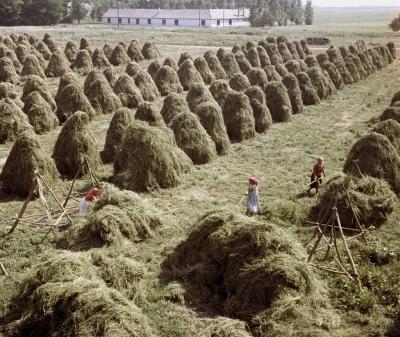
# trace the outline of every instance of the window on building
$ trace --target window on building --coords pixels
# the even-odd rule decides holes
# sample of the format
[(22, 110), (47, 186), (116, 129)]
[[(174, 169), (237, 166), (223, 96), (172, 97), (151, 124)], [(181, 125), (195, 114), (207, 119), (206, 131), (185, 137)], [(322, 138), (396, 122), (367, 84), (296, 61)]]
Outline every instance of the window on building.
[(229, 25), (232, 25), (232, 19), (229, 19)]
[(201, 26), (205, 26), (206, 25), (206, 21), (205, 20), (201, 20)]
[(131, 19), (129, 17), (128, 19), (128, 24), (132, 23), (131, 22)]
[(122, 23), (122, 18), (118, 18), (119, 25), (120, 24)]
[(136, 25), (139, 25), (140, 23), (140, 19), (136, 19)]
[(179, 26), (179, 20), (175, 20), (175, 26)]
[(166, 25), (166, 19), (163, 19), (162, 21), (162, 25)]
[(151, 25), (151, 19), (148, 19), (147, 21), (148, 25)]
[(217, 20), (217, 26), (220, 26), (221, 24), (221, 20)]
[(107, 23), (111, 24), (109, 23), (111, 23), (111, 19), (109, 18), (107, 18)]

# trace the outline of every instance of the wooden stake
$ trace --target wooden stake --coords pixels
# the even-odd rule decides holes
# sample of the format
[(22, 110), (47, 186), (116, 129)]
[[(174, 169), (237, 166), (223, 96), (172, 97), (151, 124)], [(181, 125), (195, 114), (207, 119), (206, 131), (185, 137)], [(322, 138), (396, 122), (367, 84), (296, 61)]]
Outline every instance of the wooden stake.
[(75, 182), (77, 178), (81, 171), (80, 167), (77, 171), (70, 188), (69, 191), (69, 192), (64, 202), (63, 207), (64, 208), (66, 207), (71, 196)]
[[(320, 234), (317, 239), (317, 240), (314, 245), (307, 259), (307, 262), (310, 262), (314, 253), (318, 246), (321, 239), (324, 235), (325, 231), (327, 227), (327, 224), (325, 224), (323, 228), (323, 232), (319, 226), (317, 226), (317, 228), (320, 233)], [(328, 224), (330, 221), (329, 219)]]

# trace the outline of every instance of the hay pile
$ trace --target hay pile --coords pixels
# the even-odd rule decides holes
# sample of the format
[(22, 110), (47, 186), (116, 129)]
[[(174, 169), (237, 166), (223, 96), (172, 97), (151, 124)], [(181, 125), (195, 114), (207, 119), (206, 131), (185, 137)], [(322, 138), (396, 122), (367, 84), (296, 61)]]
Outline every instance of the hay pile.
[(185, 52), (181, 54), (179, 59), (178, 62), (178, 67), (179, 67), (185, 62), (183, 61), (189, 60), (193, 61), (193, 57), (187, 52)]
[(305, 57), (304, 61), (308, 67), (321, 66), (319, 62), (317, 61), (316, 57), (312, 55), (309, 55)]
[(180, 95), (176, 93), (170, 93), (164, 100), (162, 108), (160, 112), (166, 124), (169, 125), (173, 118), (179, 114), (189, 112), (190, 110), (185, 98)]
[(83, 75), (87, 75), (93, 68), (93, 64), (92, 61), (91, 56), (88, 51), (85, 49), (79, 51), (75, 60), (71, 65), (71, 69), (75, 70), (79, 73)]
[(271, 62), (268, 55), (266, 51), (263, 46), (258, 46), (257, 49), (259, 56), (260, 60), (261, 68), (265, 68), (264, 67), (271, 64)]
[(295, 75), (293, 74), (289, 74), (283, 78), (282, 82), (285, 86), (289, 95), (293, 114), (297, 114), (303, 112), (303, 106), (302, 93), (300, 89), (298, 81)]
[(393, 59), (396, 59), (396, 47), (394, 43), (394, 42), (391, 41), (387, 43), (387, 46), (391, 55)]
[(36, 46), (36, 50), (41, 54), (46, 61), (48, 61), (50, 58), (52, 53), (45, 43), (42, 41), (40, 41)]
[(375, 69), (373, 64), (371, 60), (368, 58), (366, 53), (358, 53), (358, 56), (368, 76), (369, 75), (373, 73), (374, 73)]
[(285, 66), (288, 72), (292, 74), (296, 75), (300, 72), (302, 71), (299, 61), (295, 60), (292, 60), (286, 63), (285, 62)]
[(46, 76), (43, 69), (39, 63), (38, 59), (33, 54), (26, 56), (20, 76), (24, 76), (35, 75), (41, 77), (41, 78), (45, 78)]
[(263, 68), (263, 70), (266, 74), (268, 79), (268, 81), (281, 81), (282, 79), (282, 78), (277, 71), (276, 72), (275, 66), (271, 65), (267, 65), (267, 66)]
[(2, 82), (4, 83), (0, 83), (0, 100), (7, 98), (12, 99), (17, 106), (21, 108), (23, 108), (24, 103), (20, 100), (16, 91), (16, 86), (13, 85), (13, 84), (6, 82)]
[(268, 83), (268, 78), (266, 73), (260, 68), (252, 68), (246, 75), (248, 79), (251, 86), (258, 86), (263, 90), (264, 90)]
[(121, 188), (136, 191), (148, 191), (157, 188), (168, 188), (177, 186), (179, 183), (179, 177), (184, 173), (190, 170), (192, 163), (185, 153), (177, 147), (173, 136), (165, 130), (160, 128), (152, 127), (143, 122), (135, 121), (126, 128), (125, 136), (122, 143), (121, 149), (116, 156), (114, 163), (114, 173), (113, 182)]
[(227, 79), (227, 75), (219, 60), (216, 56), (210, 56), (206, 58), (205, 58), (208, 64), (210, 69), (213, 73), (217, 81), (218, 80), (223, 79)]
[(284, 63), (291, 61), (293, 58), (291, 53), (286, 44), (287, 43), (281, 42), (278, 45), (278, 50), (281, 56)]
[(103, 70), (103, 75), (105, 76), (111, 87), (115, 87), (114, 86), (117, 80), (118, 79), (117, 74), (112, 66), (108, 67)]
[(298, 74), (297, 73), (297, 77), (302, 95), (303, 104), (306, 105), (312, 105), (319, 104), (320, 100), (317, 92), (313, 85), (312, 86), (311, 80), (307, 73), (303, 72)]
[(170, 57), (168, 57), (164, 59), (163, 64), (164, 66), (168, 66), (175, 70), (176, 71), (178, 71), (179, 67), (175, 60)]
[(151, 76), (153, 79), (154, 81), (158, 72), (162, 66), (161, 61), (157, 59), (151, 63), (150, 64), (147, 71)]
[(347, 157), (344, 167), (344, 172), (358, 176), (362, 173), (363, 175), (367, 175), (387, 181), (396, 194), (400, 194), (400, 157), (396, 150), (388, 138), (384, 135), (373, 132), (362, 137), (354, 144)]
[(323, 73), (322, 74), (321, 68), (317, 67), (311, 67), (307, 72), (308, 75), (311, 81), (312, 86), (314, 87), (317, 92), (320, 99), (324, 99), (328, 97), (328, 89), (326, 86), (326, 84)]
[(250, 98), (250, 104), (252, 108), (255, 122), (255, 129), (257, 133), (262, 133), (269, 129), (272, 124), (272, 118), (269, 110), (265, 102), (265, 96), (263, 92), (260, 88), (256, 86), (252, 86), (244, 92)]
[(137, 74), (142, 70), (139, 64), (135, 62), (129, 62), (126, 67), (125, 70), (125, 74), (126, 72), (129, 76), (133, 77)]
[(128, 108), (136, 108), (144, 100), (140, 91), (136, 86), (134, 80), (130, 76), (126, 74), (122, 74), (118, 79), (113, 88), (115, 93), (117, 94), (121, 101), (123, 105)]
[(92, 58), (92, 62), (94, 67), (100, 69), (108, 67), (111, 65), (103, 50), (99, 48), (96, 48), (93, 53)]
[(141, 50), (144, 58), (148, 60), (157, 59), (159, 55), (159, 54), (155, 45), (153, 42), (145, 42)]
[(160, 94), (158, 90), (156, 85), (150, 75), (146, 71), (142, 70), (137, 74), (135, 75), (134, 80), (135, 83), (137, 87), (140, 91), (144, 100), (147, 101), (154, 101), (158, 96), (159, 98)]
[(400, 107), (391, 107), (386, 109), (385, 109), (383, 113), (379, 116), (379, 120), (382, 121), (392, 119), (400, 123)]
[(361, 80), (366, 79), (368, 75), (366, 70), (363, 64), (362, 63), (360, 58), (356, 55), (351, 54), (350, 56), (352, 59), (360, 76), (360, 78)]
[(80, 41), (80, 45), (79, 49), (82, 50), (88, 50), (90, 53), (91, 47), (91, 46), (89, 42), (86, 38), (81, 38)]
[(392, 119), (388, 119), (381, 122), (374, 127), (371, 131), (376, 133), (381, 134), (387, 137), (394, 147), (399, 155), (400, 155), (400, 123), (397, 121)]
[(53, 111), (57, 110), (56, 109), (56, 103), (51, 94), (44, 80), (40, 77), (33, 75), (26, 77), (26, 81), (25, 84), (23, 88), (23, 92), (21, 98), (21, 99), (25, 104), (25, 99), (31, 92), (36, 91), (40, 92), (40, 93), (43, 97), (50, 105), (51, 106)]
[(154, 80), (157, 87), (161, 95), (164, 96), (168, 95), (171, 93), (179, 93), (183, 91), (183, 88), (180, 82), (177, 72), (172, 68), (168, 66), (162, 66), (159, 70)]
[(257, 48), (255, 47), (253, 47), (247, 50), (247, 58), (250, 63), (252, 67), (261, 67), (261, 63)]
[(297, 51), (296, 45), (292, 42), (287, 42), (286, 44), (291, 54), (293, 59), (295, 60), (299, 60), (300, 58), (300, 57)]
[(344, 82), (340, 73), (335, 65), (335, 64), (332, 63), (328, 61), (321, 65), (321, 68), (325, 71), (326, 71), (330, 79), (337, 90), (340, 90), (344, 88)]
[(296, 41), (298, 40), (292, 42), (295, 46), (300, 59), (305, 59), (306, 55), (307, 56), (300, 42), (300, 41)]
[(118, 44), (114, 49), (110, 58), (111, 59), (109, 59), (112, 65), (117, 66), (125, 64), (127, 64), (132, 61), (131, 60), (129, 56), (127, 54), (125, 50), (122, 46)]
[(379, 51), (378, 51), (374, 48), (370, 48), (372, 49), (368, 49), (367, 52), (373, 63), (376, 69), (380, 70), (380, 69), (384, 68), (383, 58), (382, 57)]
[(209, 85), (213, 82), (215, 81), (215, 77), (213, 73), (210, 69), (206, 60), (203, 57), (199, 57), (194, 60), (194, 65), (201, 76), (202, 77), (205, 84)]
[(38, 91), (34, 91), (27, 96), (25, 100), (24, 112), (28, 116), (30, 124), (33, 126), (34, 131), (38, 134), (42, 134), (47, 132), (53, 129), (58, 126), (59, 122), (58, 118), (54, 113), (51, 107)]
[(311, 211), (311, 217), (321, 223), (326, 223), (329, 219), (332, 213), (332, 209), (335, 205), (335, 200), (337, 200), (337, 206), (340, 218), (343, 226), (351, 228), (358, 228), (357, 221), (353, 214), (353, 209), (357, 218), (361, 225), (367, 227), (374, 226), (376, 227), (381, 225), (387, 220), (387, 216), (392, 212), (396, 201), (396, 196), (391, 190), (389, 185), (385, 181), (367, 176), (361, 177), (350, 176), (343, 174), (339, 174), (328, 180), (324, 185), (319, 194), (317, 204)]
[(274, 65), (275, 69), (280, 76), (283, 77), (289, 74), (289, 72), (285, 66), (284, 64), (279, 63), (279, 64)]
[(246, 74), (252, 67), (250, 63), (247, 59), (243, 52), (236, 52), (235, 55), (236, 62), (237, 62), (242, 73)]
[(254, 138), (255, 134), (255, 122), (252, 109), (249, 98), (243, 93), (232, 92), (227, 95), (223, 108), (223, 112), (224, 120), (229, 138), (233, 142), (240, 142), (246, 139)]
[(110, 60), (113, 53), (113, 49), (111, 45), (107, 43), (105, 43), (102, 49), (103, 49), (105, 56), (106, 54), (107, 59), (109, 59)]
[(198, 105), (202, 103), (207, 102), (217, 104), (208, 88), (205, 84), (201, 83), (194, 83), (190, 88), (186, 97), (186, 100), (191, 111), (193, 112)]
[(127, 54), (130, 58), (132, 60), (136, 62), (139, 62), (144, 60), (144, 57), (137, 41), (131, 41), (131, 42), (128, 48), (127, 49)]
[(229, 81), (229, 85), (231, 88), (232, 89), (239, 92), (242, 92), (249, 88), (251, 86), (249, 80), (246, 76), (241, 73), (236, 73), (231, 77)]
[(15, 194), (25, 198), (29, 193), (34, 179), (36, 169), (43, 176), (44, 176), (47, 182), (51, 184), (57, 178), (58, 174), (56, 167), (53, 161), (42, 148), (39, 141), (34, 133), (30, 130), (26, 130), (18, 136), (8, 156), (0, 175), (0, 179), (3, 192), (7, 194)]
[(277, 41), (275, 37), (269, 36), (266, 38), (267, 43), (276, 44), (277, 44)]
[(199, 119), (194, 113), (181, 113), (172, 119), (170, 126), (174, 133), (176, 142), (179, 148), (181, 148), (196, 165), (206, 164), (215, 158), (216, 154), (216, 146), (201, 124)]
[(63, 175), (73, 178), (80, 169), (80, 176), (88, 172), (88, 168), (85, 159), (87, 159), (92, 170), (96, 170), (100, 162), (98, 147), (96, 140), (88, 126), (90, 118), (85, 112), (78, 111), (68, 118), (61, 131), (56, 141), (53, 151), (52, 158), (54, 158), (58, 171)]
[(57, 102), (57, 109), (56, 114), (61, 124), (77, 111), (84, 111), (91, 120), (97, 113), (91, 105), (88, 99), (81, 88), (73, 84), (65, 86), (63, 90), (60, 93), (59, 98)]
[(20, 79), (12, 62), (9, 58), (3, 56), (0, 60), (0, 82), (8, 82), (14, 84), (18, 84)]
[(40, 65), (43, 69), (46, 69), (47, 67), (47, 62), (39, 52), (34, 49), (31, 52), (31, 54), (35, 56), (37, 58)]
[(209, 89), (213, 97), (220, 107), (223, 108), (226, 99), (228, 95), (231, 91), (229, 84), (226, 80), (215, 80), (217, 81), (213, 82)]
[(272, 43), (268, 43), (265, 47), (266, 50), (272, 65), (280, 64), (283, 63), (283, 59), (280, 53), (279, 52), (277, 45)]
[(135, 118), (134, 113), (132, 110), (125, 108), (119, 108), (115, 113), (110, 123), (107, 133), (104, 148), (101, 152), (100, 155), (103, 163), (112, 163), (121, 146), (123, 137), (125, 133), (127, 126), (133, 122)]
[(28, 118), (12, 99), (8, 98), (3, 98), (5, 99), (0, 100), (0, 143), (3, 144), (7, 142), (11, 142), (15, 140), (20, 133), (25, 130), (31, 128)]
[(44, 41), (47, 46), (49, 49), (51, 53), (53, 53), (57, 51), (58, 50), (58, 46), (56, 40), (55, 40), (51, 37), (50, 37)]
[(345, 65), (350, 74), (353, 79), (354, 82), (357, 82), (361, 80), (361, 77), (358, 71), (357, 67), (354, 62), (352, 57), (350, 56), (348, 56), (344, 58)]
[(69, 62), (64, 55), (59, 51), (55, 51), (52, 55), (46, 68), (45, 73), (47, 77), (59, 77), (70, 71), (70, 66)]
[(64, 49), (64, 53), (69, 62), (72, 63), (74, 62), (79, 51), (78, 47), (74, 41), (68, 41)]
[(80, 87), (80, 83), (78, 77), (73, 72), (69, 72), (60, 77), (58, 89), (56, 94), (54, 98), (55, 102), (58, 104), (61, 94), (62, 90), (68, 85), (74, 85), (78, 87)]
[(26, 57), (30, 54), (30, 50), (27, 46), (23, 45), (19, 44), (21, 45), (18, 45), (15, 51), (15, 53), (17, 57), (20, 62), (20, 63), (24, 63)]
[(185, 60), (181, 65), (177, 73), (180, 80), (181, 85), (183, 86), (184, 90), (189, 90), (189, 89), (193, 84), (197, 82), (204, 83), (202, 77), (195, 67), (192, 61), (190, 60)]
[(146, 122), (151, 126), (156, 127), (164, 127), (166, 126), (162, 116), (149, 102), (142, 102), (138, 107), (135, 116), (136, 120), (138, 120)]
[(312, 54), (311, 50), (310, 50), (308, 45), (306, 41), (304, 40), (300, 40), (300, 43), (304, 51), (305, 55), (312, 55)]
[(230, 78), (235, 74), (241, 72), (240, 68), (238, 64), (234, 55), (235, 54), (230, 53), (226, 53), (222, 60), (221, 59), (221, 64), (227, 76)]
[(222, 60), (227, 53), (227, 51), (223, 48), (222, 47), (217, 50), (217, 54), (216, 55), (220, 62), (222, 62)]
[(268, 84), (265, 90), (267, 105), (270, 111), (272, 118), (273, 122), (287, 122), (291, 120), (292, 110), (290, 99), (286, 87), (281, 83), (283, 82), (273, 81)]
[(198, 221), (189, 237), (177, 247), (164, 264), (166, 279), (181, 282), (186, 289), (185, 298), (198, 308), (245, 320), (253, 330), (254, 335), (267, 336), (328, 336), (333, 332), (334, 322), (337, 317), (329, 303), (328, 295), (325, 287), (305, 262), (306, 253), (294, 237), (274, 224), (263, 222), (227, 210), (211, 211)]

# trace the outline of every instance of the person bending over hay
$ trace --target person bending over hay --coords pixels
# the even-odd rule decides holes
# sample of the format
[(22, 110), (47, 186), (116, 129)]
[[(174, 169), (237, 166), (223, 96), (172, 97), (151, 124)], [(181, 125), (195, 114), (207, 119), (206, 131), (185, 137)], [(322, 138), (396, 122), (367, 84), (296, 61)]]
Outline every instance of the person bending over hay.
[(313, 167), (311, 177), (311, 183), (309, 184), (309, 188), (307, 192), (309, 194), (313, 188), (314, 189), (316, 190), (316, 194), (318, 194), (319, 189), (321, 186), (323, 181), (322, 180), (322, 176), (326, 176), (325, 172), (324, 161), (322, 157), (317, 158), (317, 162)]

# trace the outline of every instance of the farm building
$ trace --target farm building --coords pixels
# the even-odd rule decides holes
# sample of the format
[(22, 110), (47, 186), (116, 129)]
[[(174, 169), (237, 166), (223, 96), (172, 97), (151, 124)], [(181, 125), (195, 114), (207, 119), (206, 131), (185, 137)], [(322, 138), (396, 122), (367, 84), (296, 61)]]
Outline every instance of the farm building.
[(119, 23), (125, 25), (167, 26), (196, 27), (210, 27), (249, 26), (249, 9), (242, 8), (242, 9), (171, 9), (117, 9), (113, 8), (106, 11), (102, 18), (102, 24), (115, 24)]

